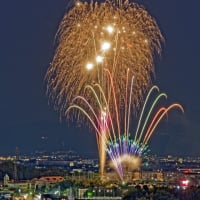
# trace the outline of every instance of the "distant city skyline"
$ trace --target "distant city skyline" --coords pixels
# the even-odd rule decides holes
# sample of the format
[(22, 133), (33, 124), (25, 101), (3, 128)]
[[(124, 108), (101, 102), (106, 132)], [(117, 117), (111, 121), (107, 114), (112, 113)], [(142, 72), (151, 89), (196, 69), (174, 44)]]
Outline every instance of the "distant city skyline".
[[(50, 0), (41, 1), (37, 0), (23, 1), (13, 1), (9, 0), (0, 2), (0, 20), (2, 28), (0, 33), (1, 49), (0, 80), (0, 89), (1, 93), (0, 104), (0, 155), (14, 154), (17, 146), (21, 153), (30, 153), (36, 150), (45, 149), (48, 151), (54, 151), (60, 149), (71, 149), (81, 154), (98, 156), (95, 133), (86, 128), (78, 127), (76, 122), (70, 123), (63, 118), (61, 122), (59, 113), (54, 110), (52, 105), (48, 105), (48, 98), (46, 95), (46, 84), (44, 80), (45, 75), (53, 56), (55, 48), (55, 36), (60, 22), (66, 10), (67, 0), (62, 0), (58, 1)], [(200, 139), (200, 98), (199, 87), (200, 61), (199, 57), (200, 33), (200, 29), (198, 20), (200, 16), (199, 10), (200, 2), (194, 2), (192, 3), (176, 0), (172, 2), (167, 1), (145, 0), (137, 0), (136, 2), (143, 5), (147, 10), (156, 20), (165, 38), (165, 42), (160, 59), (155, 59), (155, 78), (154, 83), (160, 87), (160, 89), (168, 94), (168, 103), (177, 102), (182, 104), (185, 110), (183, 115), (179, 112), (173, 111), (169, 114), (168, 121), (166, 120), (161, 124), (152, 138), (149, 145), (152, 154), (195, 155), (199, 155), (200, 149), (199, 143)]]

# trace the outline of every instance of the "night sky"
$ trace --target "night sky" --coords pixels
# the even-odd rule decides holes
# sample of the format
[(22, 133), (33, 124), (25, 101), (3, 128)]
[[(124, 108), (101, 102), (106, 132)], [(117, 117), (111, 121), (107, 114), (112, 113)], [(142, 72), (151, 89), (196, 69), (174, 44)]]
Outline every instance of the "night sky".
[[(97, 147), (94, 133), (76, 127), (76, 123), (70, 125), (63, 120), (62, 123), (59, 119), (59, 114), (48, 103), (48, 98), (45, 93), (46, 87), (44, 78), (48, 67), (52, 59), (55, 48), (55, 35), (60, 21), (66, 10), (67, 0), (1, 0), (0, 5), (0, 92), (0, 155), (14, 154), (17, 146), (21, 154), (34, 152), (37, 150), (44, 150), (51, 151), (72, 149), (83, 155), (93, 156), (97, 156)], [(153, 154), (195, 155), (199, 155), (200, 149), (199, 141), (200, 141), (200, 74), (200, 22), (199, 1), (171, 0), (166, 1), (150, 0), (136, 1), (143, 5), (156, 20), (165, 38), (165, 44), (164, 44), (161, 58), (155, 59), (156, 69), (156, 75), (154, 83), (158, 85), (160, 89), (168, 94), (168, 103), (177, 102), (182, 104), (185, 110), (184, 115), (177, 111), (171, 111), (167, 122), (165, 119), (150, 141), (150, 149)]]

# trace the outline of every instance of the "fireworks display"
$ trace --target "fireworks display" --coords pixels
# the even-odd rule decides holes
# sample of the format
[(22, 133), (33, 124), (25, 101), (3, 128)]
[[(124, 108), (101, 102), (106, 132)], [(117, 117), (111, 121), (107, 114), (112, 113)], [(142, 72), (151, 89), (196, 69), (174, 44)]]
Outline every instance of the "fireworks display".
[(77, 1), (71, 9), (67, 11), (60, 25), (58, 32), (58, 45), (52, 62), (47, 73), (47, 83), (48, 87), (47, 92), (50, 98), (54, 103), (56, 109), (64, 113), (74, 97), (80, 95), (87, 96), (84, 89), (86, 84), (99, 83), (105, 92), (109, 92), (109, 87), (102, 69), (107, 68), (112, 73), (116, 86), (116, 94), (119, 98), (119, 102), (124, 106), (125, 96), (125, 87), (127, 68), (134, 77), (134, 80), (132, 101), (136, 108), (140, 103), (144, 93), (148, 88), (151, 83), (151, 76), (154, 71), (153, 58), (155, 54), (159, 54), (161, 50), (161, 45), (163, 38), (155, 21), (142, 6), (135, 3), (129, 3), (128, 1), (114, 0), (110, 0), (100, 3), (91, 1), (87, 2)]
[[(77, 109), (83, 113), (87, 117), (97, 133), (97, 140), (99, 151), (101, 173), (103, 173), (105, 162), (105, 152), (107, 152), (112, 164), (112, 165), (117, 172), (122, 181), (126, 172), (123, 168), (136, 168), (139, 166), (136, 158), (142, 158), (145, 154), (147, 150), (147, 145), (153, 133), (160, 122), (168, 113), (171, 109), (178, 108), (183, 112), (183, 107), (179, 104), (175, 103), (165, 107), (158, 107), (158, 104), (162, 97), (167, 97), (166, 93), (160, 93), (158, 86), (153, 86), (148, 93), (138, 121), (138, 124), (135, 131), (130, 131), (131, 123), (131, 114), (133, 111), (131, 108), (132, 95), (133, 91), (133, 82), (134, 78), (132, 75), (130, 83), (128, 78), (126, 82), (125, 95), (127, 97), (124, 105), (125, 111), (121, 112), (119, 104), (117, 102), (118, 100), (115, 92), (115, 83), (111, 74), (108, 69), (104, 69), (105, 73), (109, 75), (108, 78), (111, 85), (110, 94), (105, 94), (102, 88), (99, 84), (91, 85), (86, 86), (97, 103), (93, 104), (94, 101), (90, 102), (90, 100), (80, 95), (73, 99), (73, 104), (67, 109), (67, 113), (71, 110)], [(149, 106), (149, 100), (156, 91), (158, 94)], [(113, 106), (110, 108), (108, 101), (111, 101)], [(138, 165), (134, 165), (135, 162)]]
[[(156, 85), (151, 88), (145, 100), (143, 96), (149, 89), (152, 82), (152, 75), (154, 72), (154, 65), (153, 60), (154, 56), (160, 54), (163, 38), (156, 22), (143, 7), (135, 3), (131, 3), (127, 0), (109, 0), (101, 2), (95, 2), (91, 0), (85, 2), (77, 1), (66, 13), (61, 21), (57, 35), (57, 39), (58, 45), (53, 59), (46, 76), (47, 86), (47, 90), (50, 100), (54, 102), (55, 109), (60, 111), (61, 114), (85, 124), (85, 118), (91, 124), (96, 133), (97, 143), (99, 151), (100, 168), (100, 172), (103, 177), (107, 154), (110, 159), (110, 164), (116, 171), (120, 180), (124, 180), (127, 171), (139, 168), (141, 162), (141, 158), (145, 156), (148, 150), (147, 145), (153, 133), (160, 122), (168, 113), (171, 109), (177, 108), (183, 111), (181, 104), (172, 104), (165, 107), (157, 108), (161, 98), (167, 97), (165, 93), (159, 93), (159, 89)], [(135, 113), (142, 103), (144, 103), (138, 122), (136, 129), (132, 130), (131, 120)], [(150, 106), (149, 101), (156, 92), (158, 94)]]

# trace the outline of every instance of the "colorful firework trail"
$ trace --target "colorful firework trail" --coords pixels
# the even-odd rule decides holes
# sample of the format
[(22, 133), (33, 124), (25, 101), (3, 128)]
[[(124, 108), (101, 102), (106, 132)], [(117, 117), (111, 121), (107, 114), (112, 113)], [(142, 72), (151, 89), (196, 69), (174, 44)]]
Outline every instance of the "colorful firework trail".
[(124, 88), (125, 88), (127, 68), (129, 68), (131, 74), (135, 76), (134, 81), (132, 101), (136, 108), (138, 104), (140, 104), (144, 94), (151, 83), (151, 75), (154, 71), (153, 58), (155, 54), (160, 54), (163, 38), (155, 21), (142, 6), (135, 3), (130, 3), (126, 0), (109, 0), (100, 3), (91, 1), (85, 2), (77, 1), (75, 5), (66, 13), (60, 25), (58, 32), (58, 45), (52, 62), (49, 68), (46, 76), (47, 84), (47, 92), (50, 98), (54, 103), (55, 109), (63, 113), (69, 105), (74, 97), (79, 95), (84, 96), (93, 100), (84, 89), (86, 84), (90, 85), (94, 82), (100, 84), (105, 93), (109, 92), (107, 80), (104, 76), (103, 69), (107, 67), (112, 74), (116, 86), (115, 90), (121, 104), (124, 104), (125, 93)]
[[(107, 74), (108, 81), (111, 86), (110, 93), (105, 94), (102, 88), (99, 84), (94, 84), (94, 86), (88, 85), (86, 87), (88, 93), (89, 91), (96, 101), (93, 107), (93, 101), (91, 102), (83, 96), (78, 96), (73, 100), (73, 104), (67, 109), (67, 113), (71, 110), (77, 109), (83, 113), (87, 117), (97, 133), (97, 141), (99, 149), (100, 165), (102, 175), (103, 175), (105, 162), (105, 152), (107, 152), (110, 159), (111, 159), (112, 165), (119, 175), (119, 178), (123, 180), (124, 176), (126, 173), (127, 166), (134, 168), (139, 167), (139, 159), (145, 155), (147, 148), (147, 144), (156, 128), (160, 122), (168, 113), (171, 109), (178, 108), (183, 112), (183, 109), (181, 105), (177, 103), (172, 104), (166, 107), (161, 107), (155, 112), (158, 103), (162, 97), (168, 98), (165, 93), (159, 93), (159, 89), (157, 86), (153, 86), (150, 90), (147, 96), (139, 118), (138, 124), (134, 135), (130, 134), (131, 113), (134, 111), (131, 109), (132, 101), (133, 85), (134, 77), (129, 78), (129, 70), (127, 70), (126, 90), (126, 99), (124, 107), (124, 112), (122, 112), (121, 107), (116, 97), (115, 88), (113, 77), (108, 69), (104, 69), (105, 74)], [(149, 108), (148, 101), (154, 92), (157, 92), (158, 94), (150, 107)], [(115, 106), (110, 107), (110, 103)]]

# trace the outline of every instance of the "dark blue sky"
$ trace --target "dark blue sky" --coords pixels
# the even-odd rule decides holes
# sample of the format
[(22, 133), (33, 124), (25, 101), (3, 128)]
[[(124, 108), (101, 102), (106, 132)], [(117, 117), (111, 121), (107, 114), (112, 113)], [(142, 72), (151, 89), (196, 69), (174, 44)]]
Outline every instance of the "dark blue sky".
[[(51, 106), (48, 106), (48, 99), (45, 94), (45, 85), (44, 76), (54, 53), (54, 37), (60, 21), (66, 10), (67, 0), (1, 0), (0, 5), (0, 74), (0, 155), (7, 154), (14, 154), (16, 145), (21, 153), (26, 153), (33, 152), (37, 149), (41, 150), (46, 149), (50, 151), (54, 151), (60, 149), (73, 149), (83, 154), (95, 155), (97, 151), (94, 133), (83, 131), (73, 125), (68, 125), (65, 122), (59, 123), (59, 114), (55, 112)], [(199, 49), (200, 45), (200, 26), (199, 24), (200, 14), (199, 10), (200, 2), (196, 1), (185, 1), (171, 0), (165, 1), (151, 0), (139, 1), (156, 19), (165, 38), (165, 43), (163, 47), (162, 58), (156, 60), (156, 75), (155, 82), (161, 89), (167, 93), (169, 102), (178, 101), (184, 106), (186, 114), (182, 115), (178, 112), (172, 112), (169, 116), (169, 121), (161, 126), (151, 140), (150, 145), (152, 153), (164, 154), (193, 155), (198, 155), (200, 151), (200, 147), (199, 143), (200, 139), (200, 92), (199, 88), (200, 82), (200, 53)], [(41, 139), (44, 135), (47, 139)]]

